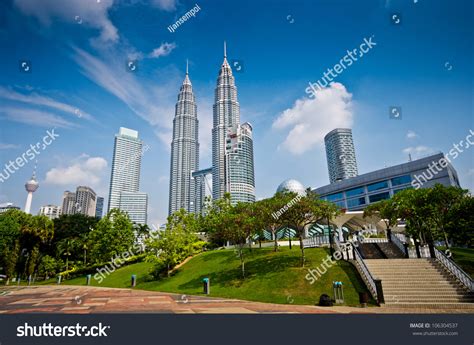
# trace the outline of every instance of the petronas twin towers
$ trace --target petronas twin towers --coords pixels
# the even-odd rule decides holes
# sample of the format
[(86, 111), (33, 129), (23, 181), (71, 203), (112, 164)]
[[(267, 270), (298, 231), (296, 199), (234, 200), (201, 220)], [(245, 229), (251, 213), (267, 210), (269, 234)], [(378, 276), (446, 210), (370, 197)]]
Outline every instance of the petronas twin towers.
[[(252, 127), (249, 123), (240, 124), (240, 109), (237, 97), (237, 90), (231, 68), (227, 60), (226, 47), (224, 42), (224, 60), (221, 66), (217, 80), (213, 110), (212, 147), (212, 169), (205, 169), (201, 171), (212, 171), (212, 196), (214, 200), (222, 198), (225, 193), (230, 193), (232, 202), (255, 202), (255, 188)], [(187, 68), (185, 78), (179, 92), (173, 124), (173, 137), (171, 145), (170, 185), (169, 204), (169, 215), (181, 209), (195, 213), (202, 213), (203, 209), (205, 194), (204, 182), (193, 176), (202, 176), (199, 172), (199, 151), (197, 107)]]

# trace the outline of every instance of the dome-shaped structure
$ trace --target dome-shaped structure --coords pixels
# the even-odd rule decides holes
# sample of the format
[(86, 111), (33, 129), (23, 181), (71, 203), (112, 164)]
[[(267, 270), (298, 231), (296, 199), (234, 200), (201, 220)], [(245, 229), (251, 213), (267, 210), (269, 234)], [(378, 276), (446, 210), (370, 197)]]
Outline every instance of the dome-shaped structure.
[(306, 194), (306, 189), (303, 184), (298, 181), (294, 179), (287, 179), (280, 184), (277, 189), (277, 193), (280, 192), (293, 192), (302, 195)]
[(26, 182), (25, 187), (26, 191), (29, 192), (34, 192), (39, 188), (39, 184), (37, 180), (33, 177), (28, 181)]

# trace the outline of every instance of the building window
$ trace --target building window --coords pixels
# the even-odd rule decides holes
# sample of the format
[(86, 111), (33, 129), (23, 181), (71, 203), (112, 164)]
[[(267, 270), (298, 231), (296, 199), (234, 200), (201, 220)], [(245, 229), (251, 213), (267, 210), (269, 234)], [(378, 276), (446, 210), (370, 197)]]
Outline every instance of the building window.
[(367, 186), (368, 192), (370, 192), (383, 189), (388, 188), (388, 182), (386, 181), (382, 181), (380, 182), (374, 183)]
[(361, 187), (352, 189), (346, 191), (346, 197), (350, 197), (359, 195), (364, 194), (364, 187)]
[(389, 192), (385, 192), (381, 193), (372, 195), (369, 196), (369, 202), (372, 203), (377, 202), (381, 200), (389, 199), (390, 197), (390, 196)]
[(343, 193), (341, 192), (339, 193), (331, 194), (327, 196), (327, 200), (329, 201), (333, 201), (338, 200), (343, 198)]
[(403, 184), (411, 183), (411, 176), (409, 175), (405, 175), (397, 177), (391, 179), (392, 185), (393, 186), (395, 186)]
[(408, 189), (412, 189), (414, 187), (410, 186), (406, 186), (408, 187), (405, 187), (394, 190), (394, 194), (396, 194), (401, 191)]
[(365, 197), (358, 197), (360, 198), (350, 199), (347, 202), (348, 208), (359, 207), (357, 206), (365, 205), (366, 203)]

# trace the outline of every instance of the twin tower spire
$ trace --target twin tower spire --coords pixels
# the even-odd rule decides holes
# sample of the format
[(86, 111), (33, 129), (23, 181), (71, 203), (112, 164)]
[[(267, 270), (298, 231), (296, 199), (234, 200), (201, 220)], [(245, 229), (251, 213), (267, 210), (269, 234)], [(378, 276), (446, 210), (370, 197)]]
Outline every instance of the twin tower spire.
[[(226, 42), (224, 42), (224, 60), (218, 75), (213, 109), (212, 150), (212, 167), (201, 171), (212, 171), (212, 199), (219, 199), (227, 192), (231, 194), (232, 202), (245, 201), (250, 202), (255, 200), (252, 128), (250, 124), (240, 125), (240, 108), (237, 98), (237, 90), (232, 72), (227, 60)], [(202, 213), (205, 196), (204, 182), (193, 177), (193, 173), (199, 174), (199, 125), (196, 102), (191, 82), (189, 78), (189, 62), (186, 60), (186, 74), (178, 96), (173, 123), (173, 131), (171, 147), (169, 206), (169, 215), (181, 209), (194, 213)]]

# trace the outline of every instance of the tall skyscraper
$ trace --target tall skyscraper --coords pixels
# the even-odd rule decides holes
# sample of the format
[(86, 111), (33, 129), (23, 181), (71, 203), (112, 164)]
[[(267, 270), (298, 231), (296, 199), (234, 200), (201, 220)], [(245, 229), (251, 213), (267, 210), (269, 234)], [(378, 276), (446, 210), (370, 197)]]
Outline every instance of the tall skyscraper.
[(61, 214), (68, 215), (74, 214), (75, 208), (76, 196), (74, 192), (66, 191), (63, 194), (63, 199), (62, 203)]
[(36, 179), (36, 166), (35, 169), (31, 178), (31, 179), (26, 182), (25, 187), (26, 191), (28, 192), (27, 199), (25, 205), (25, 213), (30, 213), (31, 209), (32, 200), (33, 194), (39, 187), (39, 183)]
[(357, 176), (358, 174), (357, 164), (351, 129), (341, 128), (337, 128), (328, 133), (324, 138), (326, 150), (327, 160), (330, 183), (332, 183), (349, 178)]
[(225, 169), (226, 191), (231, 193), (231, 203), (244, 202), (255, 202), (255, 190), (253, 144), (253, 139), (252, 135), (253, 129), (249, 122), (229, 128), (226, 136)]
[(95, 216), (97, 218), (102, 218), (103, 214), (104, 198), (102, 197), (97, 197), (96, 207)]
[[(226, 45), (224, 42), (224, 59), (219, 72), (215, 94), (215, 102), (213, 108), (212, 153), (213, 185), (213, 199), (218, 199), (223, 197), (224, 193), (229, 192), (233, 203), (240, 201), (248, 201), (255, 200), (255, 186), (253, 176), (253, 147), (248, 145), (252, 130), (251, 126), (247, 124), (244, 129), (240, 124), (240, 107), (237, 98), (237, 90), (231, 68), (227, 60)], [(241, 179), (237, 178), (237, 174), (242, 171), (243, 166), (245, 171), (252, 171), (252, 177), (248, 179), (246, 178)], [(236, 157), (235, 149), (241, 152), (236, 155), (242, 155), (242, 141), (247, 142), (245, 150), (252, 150), (247, 154), (242, 156), (237, 159), (230, 157)], [(233, 148), (233, 140), (238, 145)], [(231, 151), (227, 148), (231, 144)]]
[(186, 69), (186, 75), (179, 92), (177, 102), (175, 108), (175, 116), (173, 122), (173, 136), (171, 146), (170, 180), (169, 193), (169, 215), (181, 209), (184, 209), (189, 212), (195, 212), (196, 206), (194, 202), (196, 193), (196, 184), (191, 175), (193, 171), (199, 170), (199, 153), (198, 130), (197, 108), (193, 91), (188, 72), (188, 63)]
[[(109, 197), (107, 212), (115, 208), (126, 211), (134, 207), (144, 207), (141, 212), (147, 214), (147, 203), (140, 203), (140, 206), (137, 206), (131, 197), (130, 193), (136, 193), (136, 197), (143, 199), (143, 193), (139, 192), (140, 173), (141, 165), (141, 159), (143, 155), (142, 147), (143, 143), (138, 137), (138, 132), (131, 129), (121, 127), (118, 134), (116, 134), (115, 139), (110, 182)], [(124, 200), (121, 200), (122, 192), (128, 192)], [(128, 205), (129, 200), (134, 205)]]
[(81, 214), (93, 217), (95, 217), (96, 209), (96, 194), (90, 187), (84, 186), (78, 186), (76, 190), (75, 197), (76, 197), (75, 202), (75, 214)]
[(127, 213), (131, 221), (138, 224), (147, 224), (147, 215), (148, 197), (146, 193), (138, 192), (132, 192), (122, 191), (120, 194), (120, 202), (119, 209)]

